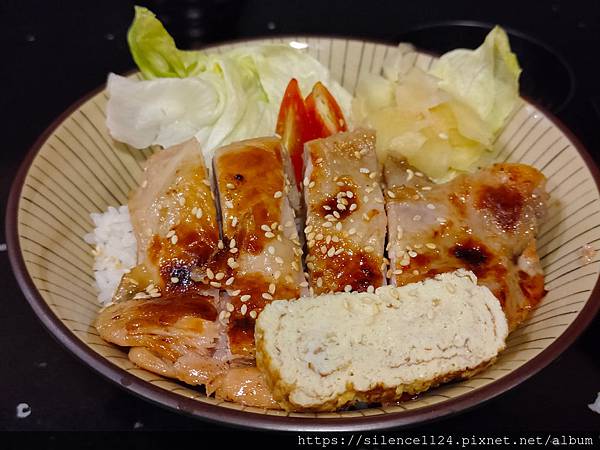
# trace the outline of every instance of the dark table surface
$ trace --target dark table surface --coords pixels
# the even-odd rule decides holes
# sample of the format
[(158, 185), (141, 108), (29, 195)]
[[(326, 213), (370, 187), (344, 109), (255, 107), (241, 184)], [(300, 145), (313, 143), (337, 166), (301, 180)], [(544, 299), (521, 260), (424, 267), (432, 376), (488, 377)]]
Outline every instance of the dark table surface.
[[(142, 2), (156, 11), (182, 47), (243, 37), (282, 34), (307, 34), (350, 35), (393, 42), (411, 38), (430, 50), (443, 51), (472, 40), (473, 28), (458, 28), (458, 22), (473, 21), (502, 24), (525, 43), (543, 43), (546, 49), (562, 55), (556, 68), (544, 57), (520, 60), (539, 78), (527, 81), (527, 93), (546, 102), (586, 145), (596, 160), (600, 162), (600, 79), (598, 75), (600, 38), (600, 1), (443, 1), (248, 1), (244, 0), (158, 1)], [(0, 218), (5, 216), (6, 200), (13, 177), (29, 146), (52, 120), (78, 98), (104, 82), (108, 71), (121, 72), (134, 68), (124, 38), (133, 13), (133, 2), (128, 0), (80, 1), (29, 1), (3, 0), (0, 4), (1, 85), (0, 104)], [(213, 430), (227, 432), (229, 428), (178, 415), (134, 397), (94, 372), (57, 344), (40, 324), (19, 290), (4, 250), (0, 246), (0, 366), (0, 430)], [(569, 430), (600, 431), (600, 416), (587, 408), (600, 390), (600, 321), (598, 317), (578, 341), (547, 368), (504, 395), (473, 410), (412, 430), (416, 432), (495, 432), (541, 430), (560, 432)], [(20, 420), (16, 415), (16, 406), (23, 401), (31, 406), (32, 414)], [(417, 29), (425, 25), (433, 29), (443, 21), (444, 27), (430, 32)], [(6, 242), (1, 228), (0, 243)]]

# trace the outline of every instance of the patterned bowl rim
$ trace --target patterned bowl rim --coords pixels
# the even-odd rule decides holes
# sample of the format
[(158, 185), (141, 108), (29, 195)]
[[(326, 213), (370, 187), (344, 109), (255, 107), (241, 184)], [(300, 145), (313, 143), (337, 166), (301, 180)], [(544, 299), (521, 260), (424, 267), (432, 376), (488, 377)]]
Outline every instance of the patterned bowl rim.
[[(47, 127), (30, 148), (13, 181), (9, 195), (6, 213), (6, 234), (9, 258), (16, 280), (34, 312), (50, 334), (62, 345), (95, 371), (124, 389), (152, 403), (183, 414), (213, 422), (243, 428), (279, 431), (314, 432), (346, 432), (378, 430), (422, 424), (463, 412), (480, 405), (506, 392), (536, 374), (555, 360), (586, 330), (600, 309), (600, 277), (597, 281), (586, 303), (569, 327), (549, 346), (530, 360), (501, 378), (469, 392), (433, 405), (415, 409), (372, 416), (341, 418), (309, 418), (273, 416), (259, 413), (239, 411), (198, 401), (163, 389), (139, 378), (114, 364), (81, 341), (52, 311), (35, 286), (26, 267), (19, 241), (18, 217), (19, 207), (23, 186), (31, 166), (41, 148), (54, 131), (75, 111), (93, 97), (105, 90), (107, 84), (103, 84), (73, 103)], [(583, 159), (594, 180), (596, 187), (600, 192), (600, 172), (589, 152), (572, 131), (550, 112), (528, 98), (523, 99), (544, 114), (548, 120), (566, 136)], [(311, 38), (356, 40), (368, 43), (395, 45), (388, 41), (355, 37), (299, 34), (292, 36), (276, 36), (284, 39)], [(256, 41), (273, 37), (262, 36), (250, 39), (229, 40), (201, 47), (205, 49), (227, 45)], [(416, 48), (417, 53), (432, 54)]]

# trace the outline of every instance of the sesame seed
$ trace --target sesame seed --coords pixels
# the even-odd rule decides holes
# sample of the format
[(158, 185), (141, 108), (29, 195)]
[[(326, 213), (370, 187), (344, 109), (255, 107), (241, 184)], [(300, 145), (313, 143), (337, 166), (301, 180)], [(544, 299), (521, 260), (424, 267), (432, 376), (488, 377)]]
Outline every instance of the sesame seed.
[(326, 254), (327, 252), (327, 247), (324, 245), (323, 244), (320, 248), (322, 254)]
[(334, 236), (330, 239), (334, 242), (339, 242), (340, 240), (338, 236)]
[(425, 191), (429, 191), (433, 188), (430, 186), (424, 186), (420, 189), (422, 190)]
[(352, 198), (354, 197), (354, 193), (351, 191), (346, 191), (346, 194), (348, 198)]
[(347, 292), (348, 292), (352, 291), (352, 287), (351, 285), (347, 285), (344, 287), (344, 291)]
[(229, 248), (233, 248), (236, 247), (236, 241), (235, 239), (231, 239), (230, 243), (229, 244)]
[(306, 266), (309, 270), (314, 270), (315, 266), (314, 267), (314, 263), (310, 262), (308, 262), (307, 261)]
[(415, 269), (415, 270), (412, 271), (413, 275), (419, 275), (419, 271)]
[(176, 284), (177, 283), (179, 282), (179, 278), (175, 277), (171, 277), (170, 280), (171, 282)]
[(327, 245), (329, 245), (331, 243), (332, 237), (331, 235), (327, 235), (326, 239), (325, 240)]
[(308, 287), (308, 282), (306, 281), (304, 281), (300, 283), (299, 286), (302, 287)]
[(322, 277), (318, 277), (317, 282), (317, 287), (322, 287), (323, 281)]
[(248, 302), (246, 301), (250, 300), (251, 296), (247, 294), (240, 296), (240, 301), (243, 302)]
[(227, 183), (226, 186), (229, 189), (235, 189), (235, 185), (232, 183)]
[(406, 266), (410, 265), (410, 261), (407, 257), (403, 258), (400, 262), (401, 267), (402, 266)]
[(345, 183), (341, 181), (337, 181), (336, 184), (336, 185), (341, 187), (345, 186)]
[(375, 289), (373, 285), (369, 285), (367, 289), (367, 292), (370, 293), (374, 293)]
[(351, 235), (355, 234), (356, 233), (356, 229), (354, 228), (352, 228), (348, 230), (348, 234)]
[(274, 255), (275, 253), (275, 248), (273, 246), (269, 246), (267, 249), (267, 251), (270, 253), (268, 254)]
[(419, 215), (415, 215), (412, 220), (415, 221), (419, 221), (421, 220), (421, 216)]
[(395, 275), (399, 275), (403, 273), (403, 270), (401, 269), (397, 269), (393, 271), (394, 276)]
[(436, 221), (442, 224), (446, 223), (446, 219), (442, 217), (438, 217), (437, 219), (436, 217)]
[(321, 225), (325, 228), (329, 228), (333, 226), (331, 222), (326, 222)]
[(344, 250), (343, 248), (340, 248), (336, 250), (335, 255), (337, 255), (341, 254)]
[(195, 215), (197, 219), (198, 219), (202, 218), (203, 214), (203, 210), (199, 208), (196, 211)]
[(273, 277), (276, 281), (277, 280), (280, 278), (281, 274), (281, 272), (279, 271), (275, 271), (273, 275)]
[(279, 222), (273, 222), (270, 227), (271, 229), (272, 230), (273, 230), (277, 229), (278, 223)]
[(309, 188), (309, 189), (314, 187), (315, 186), (315, 182), (313, 181), (311, 181), (308, 186)]
[(431, 210), (434, 210), (436, 208), (435, 205), (434, 205), (430, 203), (428, 205), (427, 203), (427, 208)]
[(215, 279), (219, 281), (223, 279), (225, 277), (225, 273), (221, 272), (220, 272), (216, 274), (215, 275)]
[(171, 238), (171, 242), (173, 245), (177, 244), (178, 240), (178, 239), (177, 235), (173, 235)]
[(245, 304), (243, 304), (240, 309), (240, 313), (243, 315), (245, 315), (247, 311), (247, 305)]
[(411, 258), (415, 258), (417, 255), (417, 253), (415, 251), (411, 250), (408, 253), (408, 254)]
[(276, 285), (274, 283), (270, 283), (268, 290), (270, 294), (274, 294), (276, 289)]
[(340, 222), (338, 222), (335, 227), (335, 228), (337, 231), (341, 231), (342, 229), (342, 223)]
[(313, 228), (311, 225), (304, 227), (304, 232), (307, 234), (311, 232)]
[(335, 247), (332, 247), (328, 250), (327, 255), (329, 257), (330, 257), (334, 256), (335, 252)]
[(230, 209), (232, 209), (234, 206), (232, 201), (231, 200), (227, 200), (226, 202), (225, 200), (225, 206)]
[(357, 205), (358, 204), (354, 203), (350, 205), (349, 210), (349, 211), (353, 211), (357, 209)]
[(342, 211), (346, 209), (346, 206), (342, 203), (337, 203), (336, 208), (337, 206), (337, 209)]
[(423, 177), (423, 174), (420, 172), (415, 172), (415, 175), (418, 177)]
[(218, 243), (218, 245), (217, 245), (219, 249), (223, 249), (224, 248), (224, 244), (222, 240), (219, 240)]
[(297, 262), (295, 261), (294, 260), (291, 264), (293, 270), (298, 271), (300, 270), (300, 268)]
[(227, 311), (232, 312), (234, 311), (234, 307), (233, 304), (232, 304), (228, 302), (226, 305), (226, 307)]
[(270, 227), (268, 225), (264, 224), (262, 225), (261, 226), (261, 230), (266, 231), (264, 232), (268, 232), (271, 231)]
[(309, 178), (307, 177), (305, 177), (303, 181), (303, 185), (306, 187), (308, 187), (308, 186), (310, 182)]
[(230, 294), (232, 296), (238, 296), (241, 292), (242, 291), (238, 289), (238, 290), (231, 291)]
[(315, 164), (319, 164), (319, 163), (323, 162), (323, 158), (321, 157), (319, 157), (316, 161), (315, 159)]
[(273, 299), (272, 295), (267, 292), (265, 292), (261, 294), (262, 298), (266, 299), (267, 300), (271, 300)]
[(335, 211), (334, 210), (333, 215), (336, 219), (340, 219), (341, 217), (340, 213), (337, 211)]
[(275, 236), (275, 234), (269, 231), (265, 233), (265, 237), (271, 239), (269, 238), (274, 238)]
[(277, 256), (276, 258), (275, 256), (275, 261), (279, 264), (283, 264), (284, 261), (283, 260), (281, 257)]
[(175, 231), (174, 230), (170, 230), (166, 235), (166, 237), (167, 239), (172, 237), (175, 233)]
[(255, 319), (257, 316), (257, 312), (254, 310), (252, 310), (249, 314), (251, 318)]
[(323, 209), (326, 209), (324, 210), (330, 211), (332, 208), (328, 205), (323, 205)]
[(238, 249), (234, 247), (235, 248), (230, 248), (229, 251), (230, 253), (234, 254), (238, 252)]
[(376, 172), (372, 172), (369, 176), (370, 179), (375, 179), (377, 177), (377, 173)]
[(232, 227), (236, 227), (237, 223), (238, 223), (238, 219), (235, 215), (234, 217), (232, 217), (231, 223)]
[(209, 268), (208, 267), (206, 273), (208, 278), (211, 280), (215, 278), (214, 272)]
[(179, 200), (179, 204), (182, 206), (184, 206), (186, 201), (184, 197), (180, 197)]
[(359, 170), (360, 173), (369, 174), (370, 172), (371, 171), (367, 168), (363, 167), (362, 166)]
[(436, 247), (436, 245), (432, 243), (426, 243), (425, 246), (430, 249), (435, 249)]
[(231, 268), (234, 269), (238, 267), (238, 265), (235, 261), (234, 258), (230, 257), (227, 261), (227, 265)]
[(389, 189), (387, 193), (390, 198), (396, 198), (396, 195), (391, 191)]
[(221, 283), (215, 281), (211, 281), (210, 284), (212, 286), (216, 288), (220, 288), (221, 287)]
[(410, 169), (406, 169), (407, 175), (408, 173), (407, 181), (409, 181), (413, 178), (414, 174), (414, 172)]
[(273, 196), (276, 199), (281, 198), (283, 194), (281, 191), (276, 191)]

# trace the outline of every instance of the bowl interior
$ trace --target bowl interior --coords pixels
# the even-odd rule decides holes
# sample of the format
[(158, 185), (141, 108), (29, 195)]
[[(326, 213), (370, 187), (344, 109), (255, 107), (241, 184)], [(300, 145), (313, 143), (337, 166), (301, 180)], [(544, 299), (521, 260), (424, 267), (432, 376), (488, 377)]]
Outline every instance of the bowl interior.
[[(444, 414), (456, 410), (456, 400), (471, 399), (464, 405), (471, 405), (497, 394), (527, 376), (524, 369), (532, 373), (547, 364), (538, 357), (574, 324), (570, 335), (576, 336), (575, 326), (585, 306), (592, 304), (591, 294), (597, 282), (600, 266), (595, 256), (585, 265), (580, 251), (586, 244), (596, 249), (600, 240), (600, 210), (599, 193), (593, 174), (573, 141), (543, 112), (524, 101), (498, 139), (498, 159), (532, 164), (546, 175), (552, 200), (549, 215), (539, 234), (538, 247), (545, 273), (548, 294), (526, 322), (509, 336), (506, 349), (493, 366), (467, 381), (446, 385), (425, 393), (417, 399), (393, 406), (327, 414), (290, 414), (279, 411), (266, 411), (208, 398), (201, 391), (138, 368), (128, 360), (126, 352), (103, 341), (92, 325), (99, 309), (94, 286), (91, 248), (82, 237), (94, 227), (88, 214), (126, 203), (129, 191), (137, 186), (142, 174), (142, 164), (156, 149), (137, 150), (114, 141), (105, 127), (106, 92), (100, 91), (71, 111), (39, 144), (39, 150), (24, 175), (23, 184), (16, 206), (16, 239), (12, 244), (17, 276), (38, 315), (68, 347), (101, 372), (135, 392), (159, 403), (212, 419), (259, 426), (268, 422), (251, 422), (257, 417), (272, 416), (271, 427), (286, 423), (285, 428), (305, 428), (304, 424), (323, 429), (343, 418), (346, 429), (368, 417), (371, 428), (378, 426), (378, 418), (386, 418), (387, 425), (413, 422), (423, 417), (420, 413)], [(298, 42), (308, 44), (306, 50), (330, 68), (334, 77), (352, 93), (364, 73), (380, 73), (383, 61), (393, 46), (356, 40), (303, 37), (267, 40), (271, 42)], [(413, 52), (410, 56), (417, 67), (428, 68), (434, 60), (430, 55)], [(237, 43), (212, 48), (207, 51), (219, 52)], [(277, 422), (287, 416), (298, 418), (293, 422)], [(513, 382), (501, 384), (512, 377)]]

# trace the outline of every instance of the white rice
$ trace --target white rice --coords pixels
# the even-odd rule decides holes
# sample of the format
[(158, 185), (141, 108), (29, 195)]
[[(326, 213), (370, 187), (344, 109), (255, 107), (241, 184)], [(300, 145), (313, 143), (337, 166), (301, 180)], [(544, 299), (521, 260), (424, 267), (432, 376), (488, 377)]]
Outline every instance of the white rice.
[(124, 273), (128, 272), (136, 263), (137, 245), (133, 231), (127, 206), (120, 206), (119, 208), (109, 207), (105, 213), (90, 213), (95, 226), (93, 232), (85, 235), (84, 240), (88, 243), (95, 246), (94, 253), (95, 258), (93, 267), (98, 295), (99, 302), (104, 305), (110, 303), (114, 293)]

